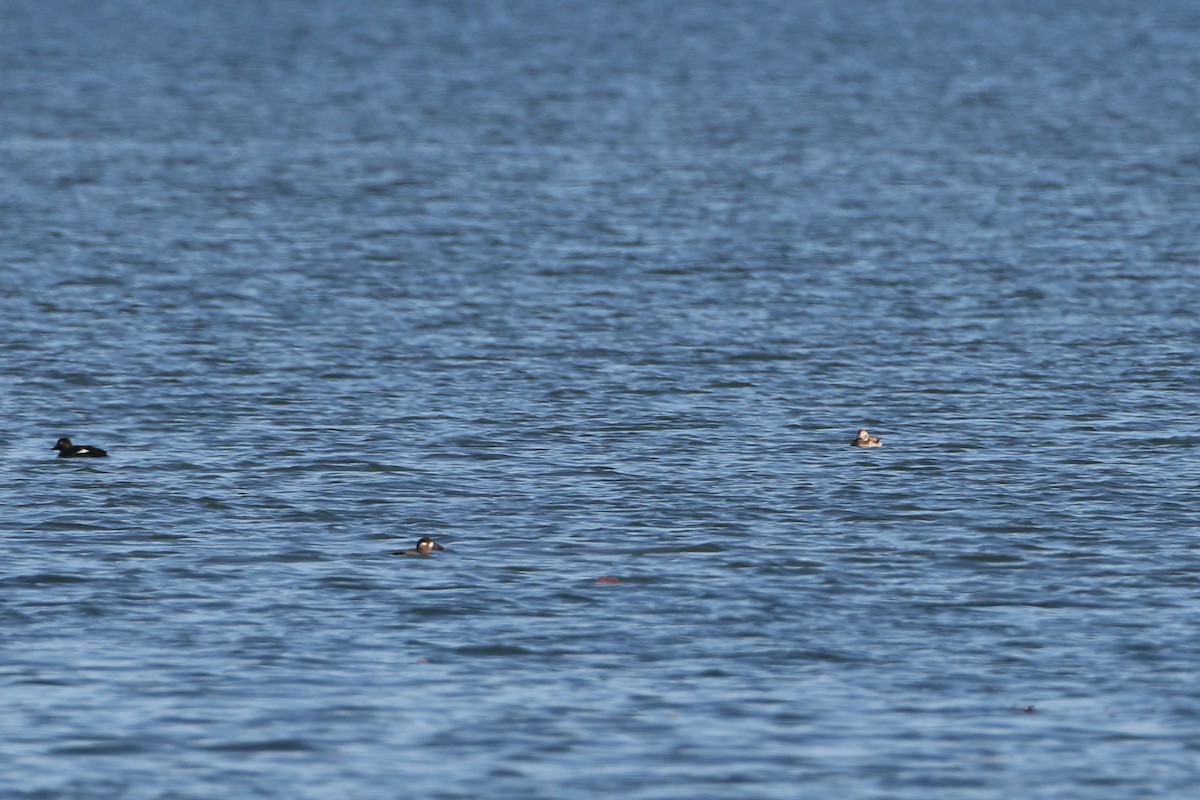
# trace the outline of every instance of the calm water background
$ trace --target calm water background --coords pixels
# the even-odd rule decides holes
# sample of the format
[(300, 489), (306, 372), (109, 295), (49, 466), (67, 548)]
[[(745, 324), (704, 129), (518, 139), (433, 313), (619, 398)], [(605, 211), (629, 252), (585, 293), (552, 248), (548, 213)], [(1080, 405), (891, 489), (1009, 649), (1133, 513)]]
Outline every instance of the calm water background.
[[(1196, 295), (1200, 256), (1200, 8), (1191, 2), (1080, 0), (639, 2), (0, 2), (0, 498), (0, 755), (3, 798), (1104, 798), (1191, 797), (1200, 781), (1200, 585)], [(111, 450), (106, 461), (57, 460), (49, 447), (61, 434)], [(427, 533), (451, 550), (427, 561), (389, 556)], [(879, 451), (847, 446), (860, 425), (886, 439)]]

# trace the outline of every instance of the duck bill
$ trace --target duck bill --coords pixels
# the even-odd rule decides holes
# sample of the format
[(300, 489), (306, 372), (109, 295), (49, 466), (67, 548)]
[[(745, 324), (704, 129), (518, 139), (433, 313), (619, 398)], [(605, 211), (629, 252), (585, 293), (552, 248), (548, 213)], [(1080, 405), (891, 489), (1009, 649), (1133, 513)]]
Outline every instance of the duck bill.
[(432, 544), (433, 549), (440, 551), (446, 551), (446, 548), (434, 541)]

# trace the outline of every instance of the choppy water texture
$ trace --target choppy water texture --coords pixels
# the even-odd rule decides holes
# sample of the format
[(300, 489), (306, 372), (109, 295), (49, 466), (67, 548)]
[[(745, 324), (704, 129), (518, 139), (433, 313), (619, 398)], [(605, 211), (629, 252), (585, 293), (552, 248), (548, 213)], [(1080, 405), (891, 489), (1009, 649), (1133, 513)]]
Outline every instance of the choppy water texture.
[[(1197, 221), (1200, 217), (1200, 7), (1166, 0), (607, 2), (0, 2), (0, 280), (3, 548), (0, 570), (0, 794), (7, 798), (921, 798), (1187, 798), (1200, 783), (1200, 552), (1197, 548)], [(62, 435), (110, 449), (108, 460), (57, 460), (49, 447)], [(429, 560), (391, 557), (424, 534), (449, 547)], [(885, 438), (880, 450), (848, 447), (859, 426)]]

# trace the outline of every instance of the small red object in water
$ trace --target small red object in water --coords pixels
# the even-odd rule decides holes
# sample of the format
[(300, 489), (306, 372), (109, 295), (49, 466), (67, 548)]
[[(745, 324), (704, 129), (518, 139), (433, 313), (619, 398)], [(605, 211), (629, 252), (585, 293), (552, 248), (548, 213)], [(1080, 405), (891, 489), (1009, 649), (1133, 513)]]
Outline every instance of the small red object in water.
[(605, 584), (617, 584), (621, 582), (619, 577), (613, 576), (601, 576), (596, 579), (596, 583)]

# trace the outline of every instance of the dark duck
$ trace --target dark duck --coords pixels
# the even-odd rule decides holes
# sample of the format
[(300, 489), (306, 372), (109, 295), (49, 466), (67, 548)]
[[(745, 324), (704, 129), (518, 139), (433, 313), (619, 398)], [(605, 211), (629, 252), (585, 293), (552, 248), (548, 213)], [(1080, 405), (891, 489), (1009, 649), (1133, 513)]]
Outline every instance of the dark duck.
[(444, 547), (429, 537), (422, 537), (418, 540), (415, 548), (401, 551), (394, 551), (392, 555), (415, 556), (421, 557), (428, 556), (435, 550), (440, 551), (446, 551)]
[(58, 450), (60, 458), (85, 457), (107, 457), (107, 452), (103, 449), (89, 445), (73, 445), (69, 438), (63, 437), (57, 441), (52, 450)]

